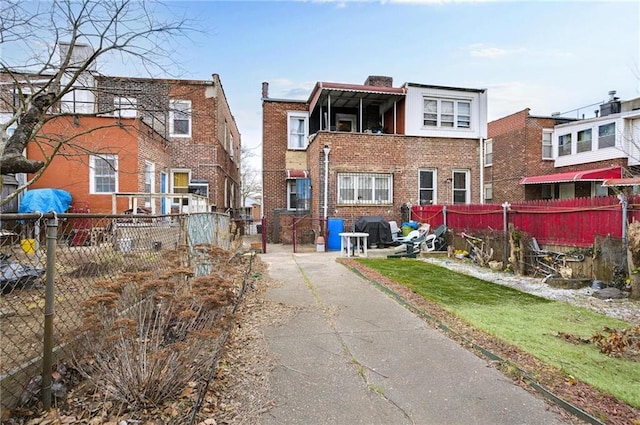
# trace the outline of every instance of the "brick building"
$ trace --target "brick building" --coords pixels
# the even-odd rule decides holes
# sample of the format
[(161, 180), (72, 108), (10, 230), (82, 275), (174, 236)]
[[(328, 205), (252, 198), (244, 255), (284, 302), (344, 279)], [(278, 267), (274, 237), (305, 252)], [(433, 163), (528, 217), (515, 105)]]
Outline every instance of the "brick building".
[[(69, 190), (75, 202), (88, 203), (92, 212), (111, 212), (113, 192), (166, 193), (194, 193), (207, 196), (213, 212), (240, 209), (240, 160), (241, 138), (218, 75), (214, 74), (211, 81), (113, 77), (89, 73), (74, 90), (52, 109), (53, 115), (37, 135), (44, 150), (34, 143), (27, 144), (28, 159), (44, 159), (43, 155), (50, 154), (58, 142), (73, 138), (70, 143), (64, 143), (50, 166), (30, 188), (57, 188)], [(24, 75), (12, 84), (3, 84), (2, 89), (3, 107), (0, 118), (7, 119), (22, 100), (17, 86), (33, 88), (33, 76)], [(144, 199), (145, 206), (157, 213), (177, 212), (188, 201), (167, 197)], [(117, 210), (122, 211), (128, 207), (127, 199), (118, 200)]]
[(632, 130), (639, 126), (638, 99), (622, 103), (615, 97), (601, 105), (595, 117), (585, 119), (569, 118), (556, 115), (548, 117), (532, 116), (527, 109), (488, 123), (488, 138), (485, 142), (484, 202), (498, 203), (543, 199), (561, 199), (607, 195), (612, 191), (601, 185), (605, 179), (633, 175), (640, 162), (638, 151), (638, 132)]
[(371, 76), (361, 85), (318, 82), (306, 101), (269, 98), (267, 82), (263, 83), (263, 209), (270, 231), (268, 237), (273, 241), (280, 241), (280, 235), (273, 232), (284, 217), (302, 215), (315, 217), (320, 224), (327, 216), (354, 220), (362, 216), (377, 215), (386, 219), (400, 221), (402, 204), (436, 204), (481, 202), (482, 145), (486, 135), (486, 90), (444, 87), (412, 83), (393, 88), (391, 78)]

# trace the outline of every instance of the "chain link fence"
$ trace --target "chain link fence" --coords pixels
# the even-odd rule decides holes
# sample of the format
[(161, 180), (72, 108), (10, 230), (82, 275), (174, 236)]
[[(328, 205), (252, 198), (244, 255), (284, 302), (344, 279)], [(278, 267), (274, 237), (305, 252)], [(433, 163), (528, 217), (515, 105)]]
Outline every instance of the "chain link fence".
[[(88, 300), (99, 298), (105, 289), (124, 279), (135, 280), (143, 276), (148, 280), (156, 279), (176, 267), (176, 261), (168, 261), (179, 256), (180, 265), (194, 268), (193, 277), (205, 275), (211, 271), (211, 261), (204, 259), (202, 246), (208, 244), (227, 250), (232, 244), (229, 216), (222, 214), (205, 213), (201, 214), (161, 216), (71, 214), (3, 214), (1, 218), (0, 243), (0, 348), (1, 404), (6, 408), (26, 403), (41, 388), (51, 385), (43, 371), (50, 370), (55, 364), (71, 357), (88, 340), (81, 337), (85, 330), (86, 321), (82, 311)], [(131, 306), (119, 305), (119, 310), (125, 310)]]

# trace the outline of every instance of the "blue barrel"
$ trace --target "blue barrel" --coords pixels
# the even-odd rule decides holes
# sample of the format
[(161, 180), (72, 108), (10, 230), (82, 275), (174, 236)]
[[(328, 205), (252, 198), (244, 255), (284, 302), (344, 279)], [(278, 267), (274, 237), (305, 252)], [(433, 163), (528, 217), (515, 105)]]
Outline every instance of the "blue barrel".
[(329, 218), (327, 228), (328, 228), (328, 232), (327, 249), (331, 251), (340, 250), (341, 246), (341, 242), (339, 234), (340, 233), (344, 232), (344, 219), (336, 218)]

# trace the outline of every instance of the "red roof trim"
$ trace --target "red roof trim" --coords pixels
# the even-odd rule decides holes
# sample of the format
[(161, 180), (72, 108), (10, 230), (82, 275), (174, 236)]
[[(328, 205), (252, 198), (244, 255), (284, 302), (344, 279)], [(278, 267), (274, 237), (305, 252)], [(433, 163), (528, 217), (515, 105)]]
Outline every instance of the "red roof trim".
[(581, 181), (600, 181), (610, 179), (622, 178), (622, 167), (618, 166), (619, 167), (612, 167), (597, 169), (560, 173), (539, 176), (525, 177), (520, 180), (519, 184), (536, 184), (557, 183)]

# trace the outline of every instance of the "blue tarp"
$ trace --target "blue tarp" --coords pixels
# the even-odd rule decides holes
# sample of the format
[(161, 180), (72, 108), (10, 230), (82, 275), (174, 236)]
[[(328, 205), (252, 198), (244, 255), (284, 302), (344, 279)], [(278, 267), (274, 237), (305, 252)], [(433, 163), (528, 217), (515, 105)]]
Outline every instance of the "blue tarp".
[(21, 213), (33, 213), (37, 212), (44, 213), (54, 212), (59, 213), (65, 213), (69, 208), (73, 199), (69, 192), (59, 189), (33, 189), (27, 191), (22, 198), (18, 212)]

